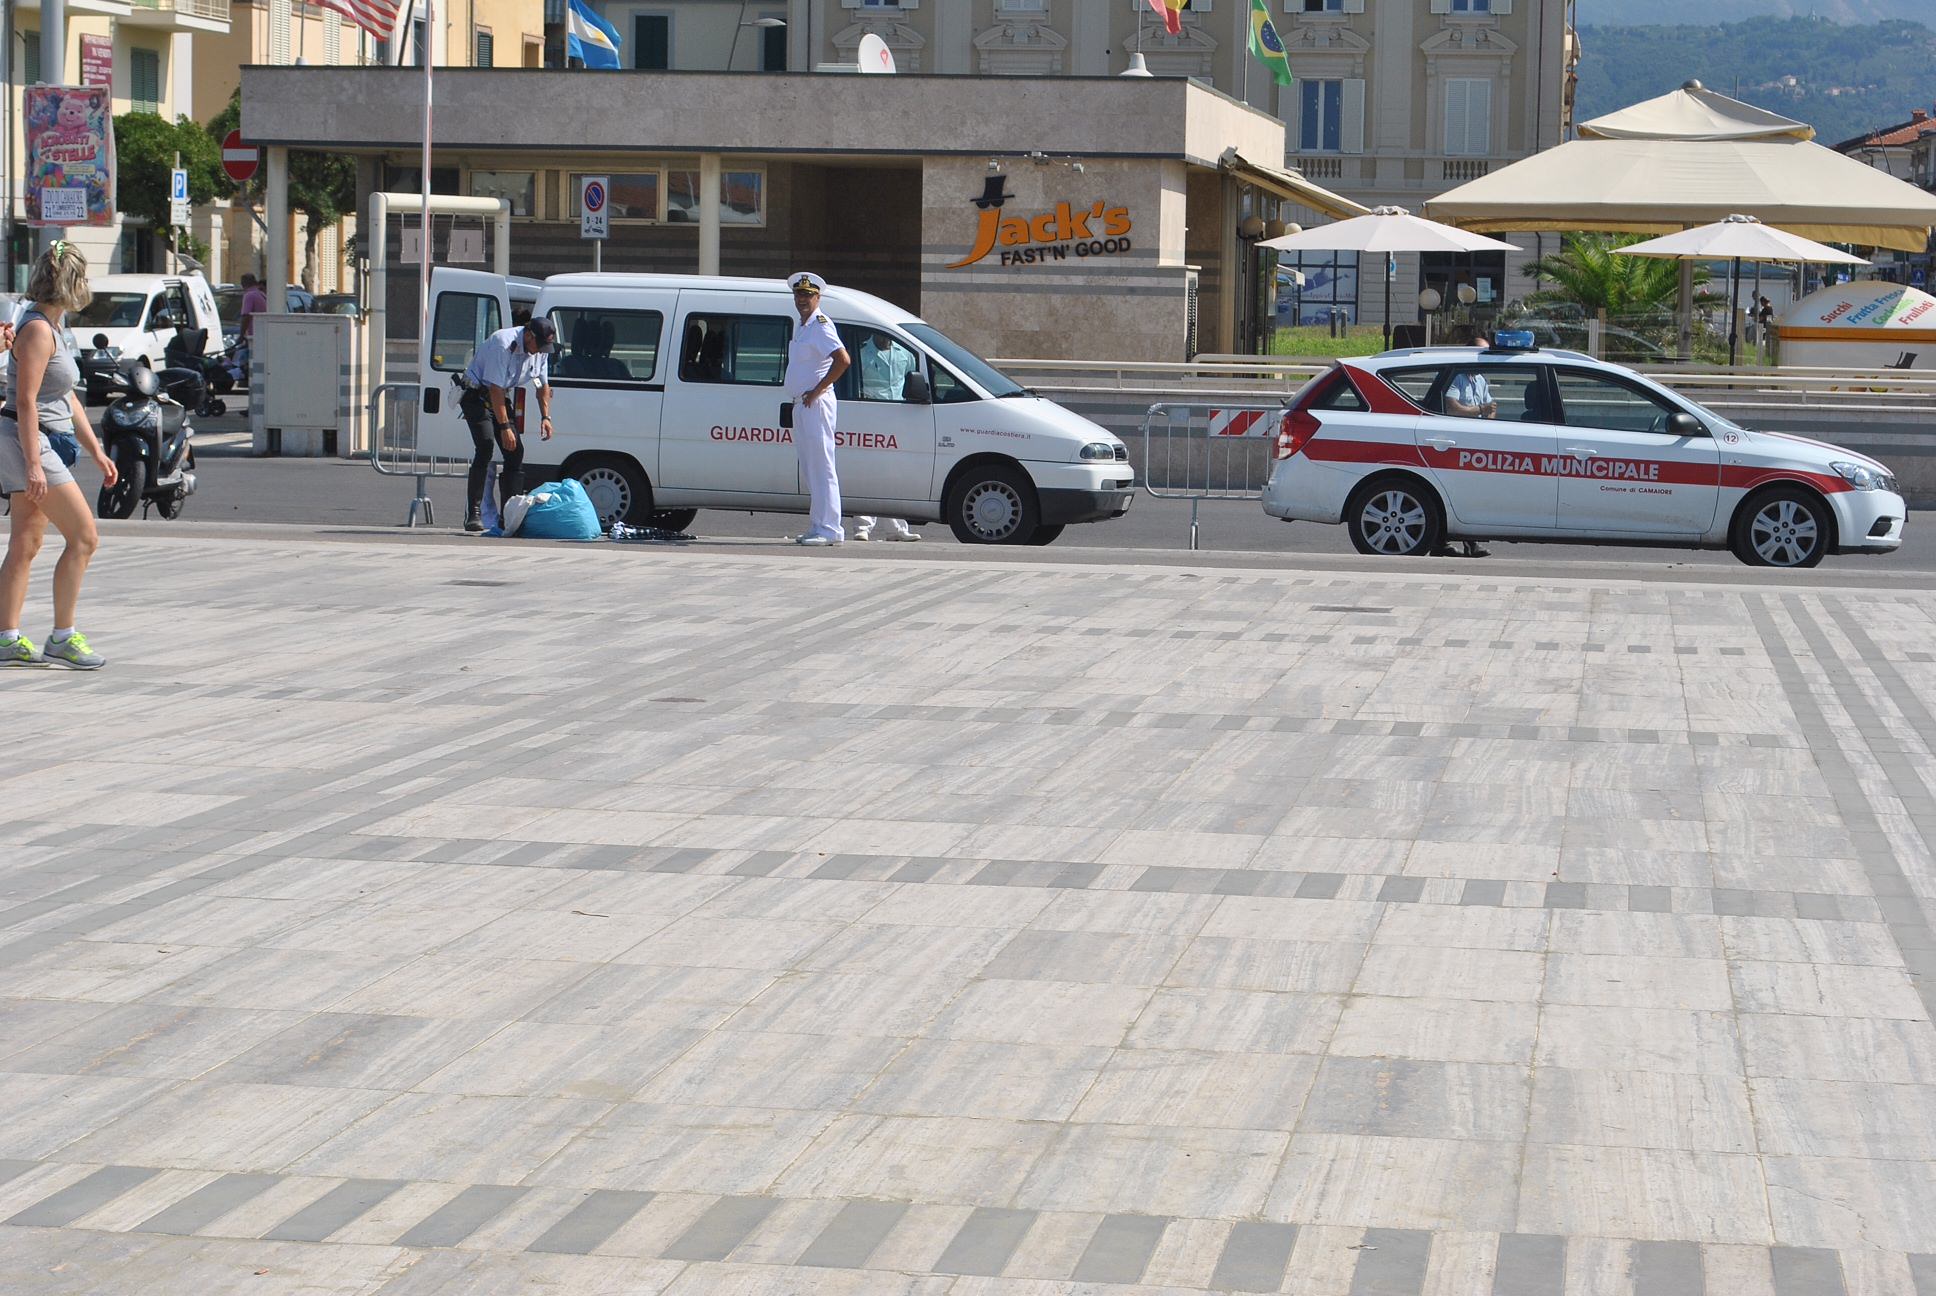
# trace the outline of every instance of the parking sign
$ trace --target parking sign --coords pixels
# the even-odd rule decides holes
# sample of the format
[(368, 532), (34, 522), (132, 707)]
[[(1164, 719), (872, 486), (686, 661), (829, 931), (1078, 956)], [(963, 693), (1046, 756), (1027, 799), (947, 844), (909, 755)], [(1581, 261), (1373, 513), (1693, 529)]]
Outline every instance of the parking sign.
[(171, 171), (171, 206), (170, 225), (175, 226), (186, 226), (190, 221), (189, 180), (188, 173), (185, 169), (177, 168)]
[(602, 176), (581, 176), (580, 202), (581, 208), (581, 238), (602, 240), (608, 238), (609, 228), (608, 204), (609, 188), (609, 178)]

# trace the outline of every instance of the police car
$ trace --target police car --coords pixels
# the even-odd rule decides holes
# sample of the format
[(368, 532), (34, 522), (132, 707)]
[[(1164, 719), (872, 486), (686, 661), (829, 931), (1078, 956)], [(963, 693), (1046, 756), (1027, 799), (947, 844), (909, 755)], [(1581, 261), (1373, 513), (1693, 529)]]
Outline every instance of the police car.
[(1398, 556), (1430, 553), (1449, 539), (1592, 542), (1731, 549), (1745, 564), (1811, 568), (1827, 553), (1882, 553), (1900, 547), (1906, 507), (1887, 468), (1855, 452), (1792, 435), (1750, 431), (1625, 368), (1570, 351), (1535, 349), (1529, 337), (1499, 334), (1492, 346), (1406, 350), (1338, 362), (1300, 389), (1280, 423), (1274, 469), (1263, 495), (1263, 509), (1274, 518), (1344, 524), (1360, 553)]

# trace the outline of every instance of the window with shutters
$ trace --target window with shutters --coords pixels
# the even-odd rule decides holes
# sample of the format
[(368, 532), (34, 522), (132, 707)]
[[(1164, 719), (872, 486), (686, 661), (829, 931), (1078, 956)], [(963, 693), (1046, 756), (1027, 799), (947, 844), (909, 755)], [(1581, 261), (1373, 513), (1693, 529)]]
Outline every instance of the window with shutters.
[(1491, 81), (1478, 78), (1450, 78), (1445, 83), (1445, 154), (1452, 156), (1483, 156), (1490, 153)]
[(670, 38), (671, 16), (662, 14), (640, 14), (634, 16), (634, 66), (639, 69), (664, 70), (670, 68)]
[(161, 104), (160, 58), (158, 51), (133, 47), (130, 51), (130, 90), (131, 110), (136, 112), (159, 113)]
[(475, 66), (482, 68), (494, 67), (494, 37), (490, 31), (481, 29), (476, 32), (475, 41)]
[(30, 86), (42, 81), (41, 65), (41, 37), (39, 31), (22, 32), (23, 46), (23, 83)]
[(1354, 154), (1363, 152), (1365, 81), (1361, 78), (1301, 80), (1297, 81), (1297, 148), (1304, 152), (1338, 152)]

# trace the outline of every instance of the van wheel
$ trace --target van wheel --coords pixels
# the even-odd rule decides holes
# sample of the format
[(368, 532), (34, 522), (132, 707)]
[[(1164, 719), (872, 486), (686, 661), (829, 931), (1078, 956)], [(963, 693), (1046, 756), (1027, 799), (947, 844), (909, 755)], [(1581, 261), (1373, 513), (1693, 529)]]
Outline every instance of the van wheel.
[(1039, 512), (1034, 485), (1019, 467), (998, 462), (969, 468), (956, 481), (948, 496), (947, 511), (948, 522), (957, 540), (965, 544), (1027, 545), (1039, 528)]
[(1737, 557), (1747, 565), (1790, 568), (1810, 568), (1819, 564), (1830, 543), (1833, 525), (1826, 506), (1809, 492), (1795, 487), (1776, 487), (1754, 498), (1742, 511), (1735, 524), (1730, 546)]
[(659, 525), (652, 520), (650, 487), (642, 470), (629, 458), (613, 455), (600, 455), (583, 458), (568, 466), (567, 473), (580, 482), (597, 513), (601, 528), (608, 529), (616, 519), (637, 526)]
[(1443, 517), (1435, 495), (1407, 477), (1387, 477), (1364, 484), (1351, 496), (1343, 517), (1353, 546), (1362, 554), (1403, 557), (1427, 554), (1436, 549), (1443, 534)]

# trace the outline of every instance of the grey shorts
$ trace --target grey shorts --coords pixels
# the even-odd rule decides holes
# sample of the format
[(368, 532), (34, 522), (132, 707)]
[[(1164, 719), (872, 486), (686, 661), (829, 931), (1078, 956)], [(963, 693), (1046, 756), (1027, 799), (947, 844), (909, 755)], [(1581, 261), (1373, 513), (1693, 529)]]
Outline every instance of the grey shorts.
[[(27, 470), (16, 422), (11, 418), (0, 418), (0, 492), (9, 495), (27, 490)], [(51, 447), (46, 436), (39, 435), (40, 461), (49, 489), (75, 480), (71, 472)]]

